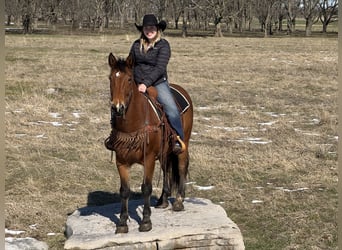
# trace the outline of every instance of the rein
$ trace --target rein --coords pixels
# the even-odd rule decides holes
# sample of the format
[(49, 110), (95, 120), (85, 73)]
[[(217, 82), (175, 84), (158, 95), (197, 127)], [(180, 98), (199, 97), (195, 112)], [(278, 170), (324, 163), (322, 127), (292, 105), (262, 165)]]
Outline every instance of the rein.
[[(145, 135), (143, 149), (144, 167), (145, 165), (146, 167), (146, 148), (149, 143), (149, 138), (148, 133), (145, 128)], [(144, 106), (145, 112), (143, 113), (147, 114), (145, 116), (145, 126), (148, 126), (149, 122), (148, 118), (149, 112), (148, 106), (148, 101), (147, 101), (146, 101)], [(145, 181), (145, 167), (144, 168), (144, 173), (143, 184), (146, 184), (144, 183)], [(146, 92), (142, 94), (144, 94), (146, 98), (146, 100), (148, 100), (148, 98)]]
[[(150, 110), (148, 107), (150, 102), (154, 103), (150, 106), (154, 109), (155, 109), (156, 104), (154, 100), (145, 92), (143, 94), (147, 100), (144, 107), (146, 116), (145, 117), (145, 128), (149, 126), (149, 118), (148, 120)], [(158, 126), (158, 129), (160, 126), (161, 134), (161, 140), (159, 157), (160, 162), (163, 166), (164, 162), (164, 156), (163, 152), (164, 144), (164, 124), (161, 120), (161, 122)], [(149, 131), (145, 130), (145, 134), (144, 147), (144, 153), (143, 151), (144, 157), (144, 167), (146, 164), (146, 148), (149, 143), (149, 139), (148, 132)], [(159, 176), (157, 186), (159, 186), (159, 182), (161, 177), (161, 173), (162, 165), (159, 172)], [(144, 172), (144, 181), (145, 179), (145, 170)]]

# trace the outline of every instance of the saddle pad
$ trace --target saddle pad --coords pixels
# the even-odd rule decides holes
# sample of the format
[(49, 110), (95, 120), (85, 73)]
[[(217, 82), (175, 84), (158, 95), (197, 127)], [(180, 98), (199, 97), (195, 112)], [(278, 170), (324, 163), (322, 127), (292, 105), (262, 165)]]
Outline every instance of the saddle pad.
[(188, 100), (187, 100), (185, 96), (172, 86), (170, 86), (171, 91), (180, 109), (180, 113), (182, 114), (183, 113), (189, 108), (190, 104)]

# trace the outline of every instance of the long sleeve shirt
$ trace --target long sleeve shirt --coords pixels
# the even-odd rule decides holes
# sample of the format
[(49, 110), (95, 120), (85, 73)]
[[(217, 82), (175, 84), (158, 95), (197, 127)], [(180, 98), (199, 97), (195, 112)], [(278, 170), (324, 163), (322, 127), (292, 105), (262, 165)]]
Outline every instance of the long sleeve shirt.
[(168, 79), (167, 72), (167, 65), (169, 61), (171, 54), (170, 46), (167, 40), (163, 39), (155, 43), (154, 47), (149, 48), (147, 52), (140, 51), (140, 41), (138, 38), (133, 44), (131, 48), (130, 52), (133, 57), (134, 63), (133, 70), (135, 82), (138, 84), (142, 83), (146, 85), (147, 87), (152, 86), (167, 80)]

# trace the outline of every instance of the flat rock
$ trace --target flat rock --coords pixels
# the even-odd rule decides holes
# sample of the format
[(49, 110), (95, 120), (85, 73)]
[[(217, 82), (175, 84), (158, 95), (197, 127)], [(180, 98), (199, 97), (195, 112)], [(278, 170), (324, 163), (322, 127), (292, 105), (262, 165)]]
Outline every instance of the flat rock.
[(5, 237), (5, 249), (8, 250), (48, 250), (48, 245), (44, 242), (42, 242), (30, 237), (22, 238)]
[(119, 222), (121, 203), (108, 204), (103, 206), (85, 207), (77, 210), (67, 218), (66, 227), (66, 233), (67, 239), (64, 246), (65, 249), (105, 249), (107, 250), (126, 249), (227, 249), (240, 250), (245, 249), (242, 235), (238, 227), (227, 215), (225, 211), (221, 206), (213, 204), (210, 200), (199, 198), (186, 198), (184, 202), (185, 211), (177, 212), (172, 211), (171, 206), (165, 209), (157, 209), (152, 207), (152, 214), (151, 218), (153, 227), (151, 231), (147, 232), (139, 232), (138, 227), (142, 217), (143, 204), (143, 200), (133, 200), (129, 201), (129, 212), (130, 218), (128, 222), (129, 232), (126, 234), (115, 234), (116, 223)]

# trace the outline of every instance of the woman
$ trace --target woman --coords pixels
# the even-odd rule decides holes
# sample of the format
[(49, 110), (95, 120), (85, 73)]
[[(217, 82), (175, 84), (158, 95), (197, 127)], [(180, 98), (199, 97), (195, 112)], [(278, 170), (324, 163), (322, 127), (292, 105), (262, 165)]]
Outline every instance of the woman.
[(134, 61), (133, 74), (134, 72), (134, 78), (140, 92), (145, 93), (148, 87), (153, 86), (157, 89), (158, 93), (157, 100), (162, 104), (167, 117), (170, 124), (177, 134), (178, 141), (176, 141), (173, 152), (177, 154), (182, 152), (181, 144), (183, 144), (184, 135), (180, 115), (169, 86), (167, 72), (167, 66), (171, 53), (170, 46), (167, 40), (161, 38), (161, 32), (165, 30), (167, 22), (163, 21), (158, 22), (156, 17), (152, 14), (148, 14), (143, 17), (143, 24), (140, 26), (135, 24), (137, 28), (141, 33), (140, 39), (136, 40), (131, 47), (130, 53), (133, 57)]

